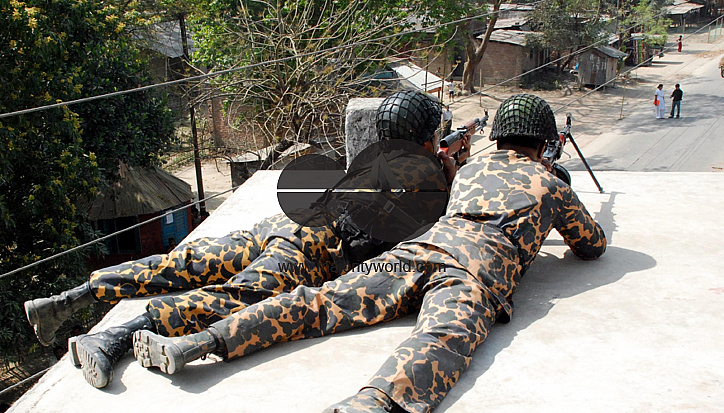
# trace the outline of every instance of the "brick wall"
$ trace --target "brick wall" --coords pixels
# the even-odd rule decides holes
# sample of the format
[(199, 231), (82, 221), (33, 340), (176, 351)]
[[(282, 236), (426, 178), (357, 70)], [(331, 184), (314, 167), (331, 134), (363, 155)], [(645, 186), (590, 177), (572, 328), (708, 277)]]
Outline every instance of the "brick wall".
[[(490, 85), (519, 75), (534, 68), (542, 63), (544, 56), (540, 56), (538, 52), (531, 53), (531, 48), (506, 43), (490, 41), (482, 62), (478, 65), (474, 79), (476, 88), (481, 86), (481, 72), (482, 74), (482, 85)], [(446, 53), (432, 54), (428, 60), (411, 58), (414, 63), (423, 67), (428, 64), (428, 71), (449, 79), (450, 71), (454, 69), (454, 64), (450, 62), (450, 56), (455, 52), (451, 49)], [(461, 76), (452, 76), (455, 81), (461, 80)], [(518, 82), (510, 82), (514, 85)]]
[[(490, 42), (482, 61), (478, 66), (478, 71), (482, 71), (483, 82), (487, 85), (505, 80), (521, 74), (535, 67), (534, 56), (531, 58), (529, 48), (506, 43), (496, 42)], [(514, 80), (511, 85), (518, 84)]]

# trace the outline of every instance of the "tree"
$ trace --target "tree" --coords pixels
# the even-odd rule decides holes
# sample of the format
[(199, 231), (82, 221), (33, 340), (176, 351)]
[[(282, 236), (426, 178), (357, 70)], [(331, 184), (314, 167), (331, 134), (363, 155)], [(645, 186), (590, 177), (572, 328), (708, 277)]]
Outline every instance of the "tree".
[(602, 18), (601, 2), (592, 0), (548, 0), (544, 5), (537, 7), (531, 15), (531, 26), (534, 31), (540, 32), (541, 36), (529, 36), (528, 41), (543, 48), (553, 49), (566, 58), (558, 61), (557, 65), (561, 70), (567, 66), (575, 56), (575, 52), (606, 37), (609, 33), (604, 30), (606, 23)]
[(463, 74), (463, 87), (470, 92), (475, 92), (474, 83), (475, 69), (482, 60), (489, 43), (493, 31), (499, 16), (499, 12), (502, 0), (493, 0), (492, 7), (492, 13), (487, 20), (487, 25), (484, 37), (482, 41), (478, 41), (472, 32), (470, 23), (461, 27), (467, 55), (467, 59)]
[[(163, 101), (148, 93), (135, 93), (114, 98), (52, 109), (0, 119), (0, 273), (4, 273), (73, 247), (95, 235), (78, 205), (81, 200), (94, 197), (104, 182), (113, 179), (119, 159), (134, 165), (147, 165), (157, 161), (157, 155), (171, 139), (173, 130), (170, 115)], [(0, 112), (5, 113), (139, 86), (145, 82), (144, 64), (128, 40), (123, 15), (111, 3), (93, 0), (81, 2), (71, 0), (39, 1), (0, 0)], [(35, 340), (23, 312), (22, 303), (27, 299), (56, 293), (86, 278), (84, 252), (68, 254), (27, 271), (0, 279), (0, 353), (5, 357), (13, 357)]]
[[(424, 22), (428, 25), (437, 27), (438, 39), (451, 39), (457, 37), (462, 41), (466, 52), (466, 59), (463, 74), (463, 88), (471, 93), (475, 92), (474, 84), (475, 70), (484, 57), (492, 33), (499, 16), (499, 9), (504, 0), (470, 0), (466, 1), (450, 0), (417, 0), (413, 2), (422, 10), (421, 14), (425, 16)], [(476, 37), (485, 32), (482, 41)]]
[(303, 142), (342, 134), (343, 113), (350, 96), (373, 95), (378, 92), (373, 74), (401, 49), (408, 53), (416, 48), (413, 37), (382, 37), (398, 32), (410, 24), (405, 18), (410, 14), (393, 1), (326, 1), (322, 0), (296, 1), (253, 1), (217, 2), (207, 16), (189, 18), (198, 50), (193, 63), (218, 71), (241, 67), (248, 68), (212, 79), (215, 90), (200, 94), (198, 101), (207, 100), (212, 93), (227, 99), (227, 112), (237, 125), (250, 125), (256, 133), (261, 134), (267, 144), (282, 142), (287, 146), (292, 142)]
[(667, 29), (672, 23), (670, 19), (666, 18), (666, 14), (663, 9), (664, 1), (639, 0), (638, 2), (623, 2), (618, 11), (622, 17), (623, 27), (621, 31), (624, 35), (624, 40), (634, 33), (642, 33), (646, 44), (650, 45), (661, 46), (665, 44), (667, 37)]

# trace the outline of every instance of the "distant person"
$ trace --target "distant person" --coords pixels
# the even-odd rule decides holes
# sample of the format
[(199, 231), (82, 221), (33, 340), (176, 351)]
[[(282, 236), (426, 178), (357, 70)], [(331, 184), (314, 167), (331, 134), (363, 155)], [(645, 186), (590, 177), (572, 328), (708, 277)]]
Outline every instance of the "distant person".
[(446, 105), (443, 114), (442, 119), (443, 117), (443, 125), (444, 129), (443, 134), (443, 138), (447, 136), (451, 133), (451, 127), (452, 123), (453, 115), (449, 107), (449, 105)]
[(449, 101), (452, 102), (454, 102), (454, 81), (450, 81), (448, 84)]
[(663, 84), (659, 84), (655, 92), (655, 96), (654, 101), (656, 118), (659, 119), (664, 118), (665, 114), (665, 95), (663, 89)]
[(682, 36), (680, 35), (678, 39), (678, 49), (677, 47), (679, 53), (680, 52), (682, 51)]
[(676, 118), (679, 118), (680, 114), (680, 110), (681, 102), (683, 96), (683, 92), (680, 88), (680, 84), (676, 84), (674, 90), (671, 95), (672, 101), (672, 107), (669, 118), (673, 118), (675, 109), (676, 109)]

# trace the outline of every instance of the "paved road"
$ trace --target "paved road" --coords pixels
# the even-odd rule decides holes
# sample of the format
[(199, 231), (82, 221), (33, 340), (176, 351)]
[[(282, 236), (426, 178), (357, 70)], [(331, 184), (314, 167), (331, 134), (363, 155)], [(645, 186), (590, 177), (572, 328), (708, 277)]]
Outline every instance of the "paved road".
[[(724, 79), (720, 75), (718, 63), (721, 56), (707, 58), (698, 58), (692, 76), (681, 82), (684, 93), (682, 104), (682, 117), (678, 119), (655, 119), (652, 103), (646, 108), (644, 104), (624, 119), (613, 124), (612, 130), (602, 134), (583, 147), (582, 151), (593, 169), (599, 171), (609, 170), (624, 171), (669, 171), (702, 172), (721, 171), (724, 166)], [(571, 145), (567, 145), (566, 151), (573, 157), (560, 163), (570, 170), (584, 170), (583, 166)], [(666, 97), (672, 93), (673, 83), (665, 86)], [(667, 102), (667, 117), (671, 106), (670, 98)]]

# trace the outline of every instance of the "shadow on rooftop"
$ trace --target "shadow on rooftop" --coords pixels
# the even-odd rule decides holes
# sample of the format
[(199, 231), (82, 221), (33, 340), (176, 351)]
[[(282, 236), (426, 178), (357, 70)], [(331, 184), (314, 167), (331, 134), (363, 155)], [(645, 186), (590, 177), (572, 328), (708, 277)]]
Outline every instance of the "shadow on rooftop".
[[(641, 252), (609, 245), (606, 252), (599, 260), (592, 262), (580, 260), (569, 250), (560, 258), (553, 254), (541, 253), (524, 278), (519, 289), (514, 297), (514, 302), (525, 304), (516, 306), (513, 320), (507, 324), (494, 326), (488, 339), (474, 354), (473, 361), (459, 383), (450, 393), (435, 413), (444, 413), (449, 406), (454, 412), (454, 404), (466, 392), (474, 387), (477, 379), (483, 375), (493, 363), (497, 354), (510, 345), (518, 334), (534, 323), (544, 318), (555, 305), (558, 300), (574, 296), (618, 281), (627, 275), (654, 267), (656, 263), (654, 258)], [(564, 245), (561, 240), (553, 240), (545, 245)]]

